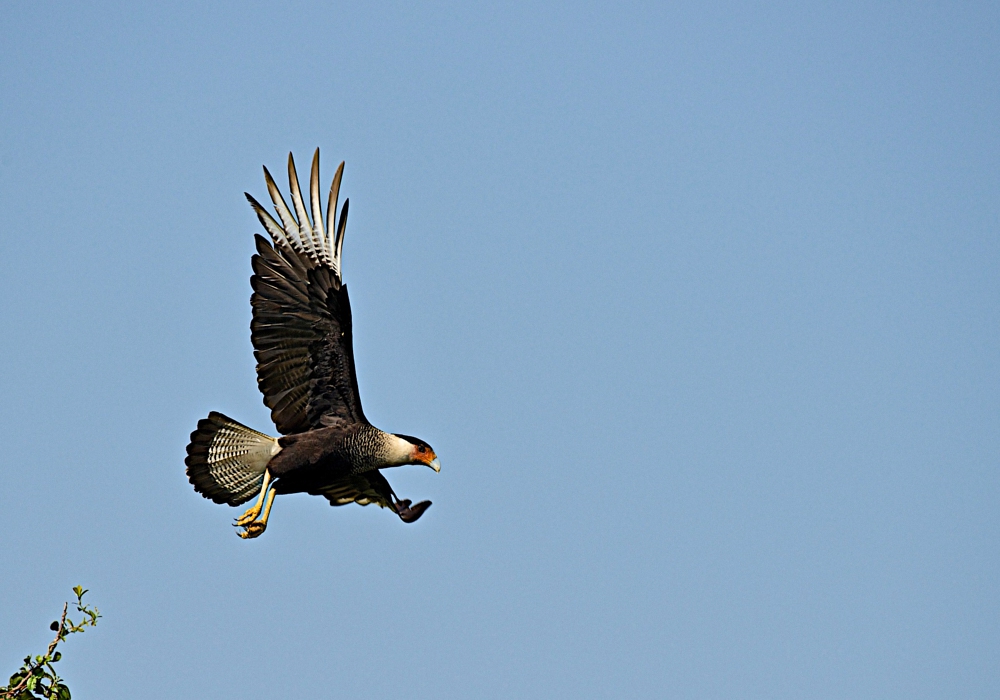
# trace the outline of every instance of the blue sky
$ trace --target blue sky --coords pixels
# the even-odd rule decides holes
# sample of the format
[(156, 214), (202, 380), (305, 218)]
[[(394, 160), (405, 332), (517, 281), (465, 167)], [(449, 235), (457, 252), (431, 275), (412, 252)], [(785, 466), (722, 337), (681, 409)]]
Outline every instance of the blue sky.
[[(67, 644), (63, 669), (76, 698), (412, 697), (417, 698), (994, 698), (1000, 691), (1000, 476), (1000, 93), (1000, 11), (990, 3), (414, 4), (9, 3), (0, 31), (0, 201), (4, 210), (0, 406), (4, 426), (0, 666), (11, 670), (48, 641), (47, 625), (77, 583), (104, 612), (100, 627)], [(411, 466), (387, 474), (400, 495), (435, 504), (414, 526), (373, 507), (330, 508), (322, 498), (280, 497), (265, 536), (245, 543), (229, 527), (235, 511), (197, 497), (184, 477), (184, 448), (197, 420), (215, 409), (264, 431), (273, 429), (256, 387), (248, 327), (252, 234), (260, 228), (242, 193), (266, 196), (260, 165), (280, 174), (290, 149), (302, 167), (318, 145), (326, 183), (342, 158), (351, 210), (343, 261), (354, 308), (356, 357), (365, 412), (377, 426), (426, 438), (442, 458), (441, 474)]]

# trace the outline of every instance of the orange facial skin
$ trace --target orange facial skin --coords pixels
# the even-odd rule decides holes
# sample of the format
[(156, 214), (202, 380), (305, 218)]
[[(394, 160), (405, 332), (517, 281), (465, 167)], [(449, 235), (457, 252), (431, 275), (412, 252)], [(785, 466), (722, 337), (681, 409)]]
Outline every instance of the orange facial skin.
[(418, 445), (413, 448), (412, 457), (414, 463), (429, 466), (437, 471), (441, 470), (436, 453), (429, 446), (423, 445)]

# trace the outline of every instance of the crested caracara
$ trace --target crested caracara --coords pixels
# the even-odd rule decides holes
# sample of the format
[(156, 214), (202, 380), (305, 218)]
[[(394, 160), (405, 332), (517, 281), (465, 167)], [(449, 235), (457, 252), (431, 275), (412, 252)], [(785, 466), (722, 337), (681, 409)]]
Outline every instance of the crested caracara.
[(351, 311), (347, 288), (341, 281), (341, 258), (349, 200), (345, 200), (338, 220), (336, 210), (344, 163), (336, 170), (330, 190), (324, 226), (320, 197), (318, 148), (313, 158), (310, 182), (310, 210), (306, 209), (291, 154), (288, 161), (289, 184), (294, 210), (290, 210), (265, 166), (264, 175), (280, 224), (250, 194), (245, 194), (271, 240), (255, 235), (257, 253), (252, 258), (251, 334), (259, 388), (281, 438), (272, 437), (249, 428), (215, 411), (199, 422), (187, 448), (187, 476), (197, 492), (215, 502), (237, 506), (257, 496), (256, 504), (235, 521), (242, 538), (258, 537), (265, 529), (275, 495), (302, 492), (326, 497), (332, 505), (373, 503), (393, 511), (405, 522), (415, 522), (432, 503), (398, 498), (380, 469), (411, 464), (426, 465), (439, 472), (441, 466), (433, 449), (424, 441), (407, 435), (387, 433), (369, 424), (362, 410), (353, 356)]

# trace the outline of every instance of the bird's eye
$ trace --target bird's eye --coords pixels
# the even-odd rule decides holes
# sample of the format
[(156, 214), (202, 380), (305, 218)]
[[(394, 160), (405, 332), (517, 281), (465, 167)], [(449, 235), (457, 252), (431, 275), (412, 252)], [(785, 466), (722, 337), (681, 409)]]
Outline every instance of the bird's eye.
[(425, 447), (423, 446), (418, 446), (418, 451), (422, 453), (426, 451)]

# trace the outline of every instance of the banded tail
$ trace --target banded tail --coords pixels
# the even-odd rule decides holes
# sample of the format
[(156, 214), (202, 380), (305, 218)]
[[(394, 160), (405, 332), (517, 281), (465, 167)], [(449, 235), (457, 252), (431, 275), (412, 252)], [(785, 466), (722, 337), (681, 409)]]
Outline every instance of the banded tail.
[(220, 413), (212, 411), (208, 417), (199, 421), (196, 429), (191, 435), (191, 442), (187, 447), (186, 470), (189, 480), (197, 492), (217, 503), (224, 503), (234, 506), (244, 503), (259, 493), (267, 464), (281, 449), (276, 438), (258, 432), (235, 421)]

